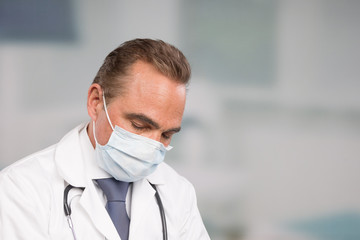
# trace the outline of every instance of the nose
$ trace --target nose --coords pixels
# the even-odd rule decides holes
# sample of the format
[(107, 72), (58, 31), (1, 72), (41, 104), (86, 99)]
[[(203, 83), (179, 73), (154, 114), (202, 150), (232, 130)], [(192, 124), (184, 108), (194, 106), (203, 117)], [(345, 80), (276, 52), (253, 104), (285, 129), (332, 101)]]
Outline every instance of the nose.
[(156, 141), (161, 142), (161, 137), (162, 133), (158, 131), (154, 131), (150, 132), (148, 134), (144, 135), (146, 137)]
[(162, 132), (160, 131), (155, 131), (146, 135), (142, 135), (144, 136), (151, 139), (161, 143), (166, 147), (170, 144), (170, 139), (164, 139), (162, 136)]

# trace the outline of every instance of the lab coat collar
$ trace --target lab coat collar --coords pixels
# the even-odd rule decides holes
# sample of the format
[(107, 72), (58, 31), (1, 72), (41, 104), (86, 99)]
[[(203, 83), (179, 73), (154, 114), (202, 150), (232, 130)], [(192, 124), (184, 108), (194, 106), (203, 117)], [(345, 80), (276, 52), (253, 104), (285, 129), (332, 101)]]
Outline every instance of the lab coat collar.
[(89, 179), (95, 179), (111, 177), (108, 173), (98, 167), (95, 161), (93, 148), (87, 135), (86, 128), (87, 124), (85, 123), (78, 126), (67, 134), (58, 144), (56, 148), (55, 160), (59, 173), (64, 179), (68, 183), (74, 186), (79, 187), (85, 187)]
[(160, 170), (164, 167), (162, 162), (161, 164), (159, 164), (155, 172), (146, 177), (146, 180), (151, 183), (157, 185), (161, 184), (165, 184), (165, 182), (164, 175), (160, 173), (163, 172)]
[(79, 134), (82, 129), (87, 125), (85, 124), (81, 124), (64, 136), (56, 146), (55, 155), (55, 162), (57, 169), (59, 173), (63, 178), (66, 182), (76, 187), (86, 187), (86, 170), (84, 167), (84, 159), (81, 151)]

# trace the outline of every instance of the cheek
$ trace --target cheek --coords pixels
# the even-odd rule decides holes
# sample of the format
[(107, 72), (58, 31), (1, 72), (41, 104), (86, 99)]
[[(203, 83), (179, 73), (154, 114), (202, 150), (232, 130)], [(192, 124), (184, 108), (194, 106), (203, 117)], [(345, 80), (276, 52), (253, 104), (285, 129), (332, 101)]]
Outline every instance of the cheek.
[(126, 130), (130, 132), (133, 132), (134, 131), (133, 127), (131, 123), (131, 121), (124, 119), (116, 119), (115, 121), (113, 120), (112, 119), (113, 127), (117, 126)]

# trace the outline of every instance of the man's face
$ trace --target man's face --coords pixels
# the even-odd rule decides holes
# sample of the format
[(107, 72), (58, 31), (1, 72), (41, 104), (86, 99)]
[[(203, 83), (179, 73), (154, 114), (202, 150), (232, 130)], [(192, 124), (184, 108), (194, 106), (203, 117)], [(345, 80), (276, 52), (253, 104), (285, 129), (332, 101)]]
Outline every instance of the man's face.
[[(180, 130), (181, 122), (185, 105), (186, 93), (186, 88), (184, 84), (180, 84), (164, 76), (148, 63), (137, 61), (132, 67), (129, 72), (129, 76), (130, 80), (125, 85), (125, 93), (120, 96), (114, 98), (107, 106), (108, 113), (111, 121), (114, 127), (116, 125), (130, 132), (147, 137), (160, 142), (167, 146), (169, 145), (173, 134)], [(112, 132), (111, 126), (108, 122), (102, 103), (102, 97), (97, 106), (97, 117), (92, 117), (96, 124), (96, 137), (98, 142), (102, 145), (106, 144)]]

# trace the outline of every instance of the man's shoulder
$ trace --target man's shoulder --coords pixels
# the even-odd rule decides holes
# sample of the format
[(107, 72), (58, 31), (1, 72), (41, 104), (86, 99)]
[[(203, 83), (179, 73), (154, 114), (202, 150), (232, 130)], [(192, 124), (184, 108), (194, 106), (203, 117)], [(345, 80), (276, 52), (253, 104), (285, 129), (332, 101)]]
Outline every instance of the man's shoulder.
[(15, 210), (20, 213), (20, 218), (25, 218), (29, 217), (32, 221), (36, 219), (48, 219), (49, 212), (46, 210), (50, 209), (53, 190), (54, 190), (53, 178), (57, 176), (54, 164), (53, 157), (55, 149), (55, 145), (28, 156), (18, 161), (7, 167), (0, 172), (0, 205), (2, 218), (14, 219), (11, 213)]
[(86, 124), (81, 124), (66, 134), (59, 142), (39, 151), (25, 157), (17, 161), (3, 169), (0, 173), (0, 182), (4, 180), (4, 178), (11, 177), (17, 177), (23, 179), (29, 178), (30, 179), (39, 179), (53, 176), (56, 172), (56, 164), (55, 160), (58, 149), (61, 145), (71, 145), (73, 149), (75, 145), (73, 139), (75, 134), (77, 137), (79, 130)]
[(52, 174), (54, 169), (54, 160), (53, 162), (55, 152), (56, 144), (37, 152), (32, 154), (17, 161), (3, 169), (0, 173), (0, 182), (2, 182), (9, 178), (15, 180), (31, 181), (33, 179), (45, 178)]

